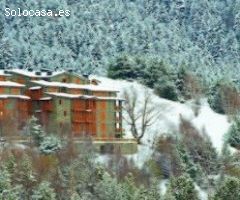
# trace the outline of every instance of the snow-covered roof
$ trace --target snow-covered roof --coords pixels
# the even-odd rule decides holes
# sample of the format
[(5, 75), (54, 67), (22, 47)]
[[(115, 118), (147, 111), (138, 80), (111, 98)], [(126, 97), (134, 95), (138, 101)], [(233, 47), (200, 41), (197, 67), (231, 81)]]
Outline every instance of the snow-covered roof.
[(51, 100), (53, 98), (51, 97), (43, 97), (39, 99), (43, 101), (46, 100)]
[(86, 95), (74, 94), (62, 93), (46, 92), (46, 94), (55, 96), (59, 97), (72, 98), (78, 98), (89, 99), (93, 99), (97, 98), (94, 96)]
[(114, 100), (125, 101), (125, 99), (116, 97), (97, 97), (97, 99), (102, 100)]
[(12, 70), (7, 70), (10, 72), (23, 75), (25, 76), (32, 77), (46, 78), (55, 76), (61, 74), (66, 73), (66, 71), (62, 71), (64, 70), (60, 71), (52, 72), (52, 74), (48, 74), (47, 72), (40, 72), (40, 74), (36, 74), (36, 71), (31, 71), (24, 69), (10, 69)]
[[(9, 69), (11, 70), (6, 70), (10, 73), (20, 74), (24, 76), (30, 77), (41, 78), (49, 78), (54, 77), (58, 75), (65, 74), (71, 74), (71, 75), (79, 77), (83, 79), (87, 79), (81, 75), (74, 72), (70, 72), (65, 70), (53, 71), (30, 71), (26, 69)], [(49, 73), (50, 72), (52, 73)]]
[(62, 87), (74, 89), (81, 89), (93, 91), (100, 91), (113, 92), (117, 92), (119, 91), (111, 88), (109, 88), (96, 85), (91, 85), (89, 84), (83, 85), (72, 83), (53, 82), (51, 82), (43, 80), (36, 80), (34, 81), (30, 81), (33, 83), (44, 86), (53, 87)]
[(0, 76), (10, 76), (12, 75), (5, 72), (7, 71), (4, 70), (0, 70)]
[(0, 86), (11, 87), (25, 87), (25, 85), (10, 81), (0, 81)]
[(30, 87), (29, 90), (38, 90), (42, 88), (41, 86), (33, 86), (35, 87)]
[(100, 80), (93, 78), (89, 80), (92, 82), (97, 82), (95, 83), (99, 84), (102, 82)]
[(71, 98), (76, 98), (89, 99), (104, 100), (123, 100), (125, 99), (114, 97), (99, 97), (90, 95), (72, 94), (64, 93), (60, 93), (54, 92), (56, 93), (46, 92), (46, 94), (60, 97)]
[(22, 95), (13, 95), (5, 94), (1, 94), (0, 97), (0, 99), (16, 98), (27, 100), (31, 99), (30, 98), (30, 97)]

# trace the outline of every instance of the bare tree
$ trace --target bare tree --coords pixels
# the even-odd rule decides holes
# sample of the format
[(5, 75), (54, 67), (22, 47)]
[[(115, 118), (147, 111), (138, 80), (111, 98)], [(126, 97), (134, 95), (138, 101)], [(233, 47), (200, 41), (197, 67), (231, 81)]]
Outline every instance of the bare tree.
[(126, 114), (125, 116), (124, 114), (124, 119), (131, 128), (131, 132), (134, 138), (136, 138), (139, 145), (141, 142), (141, 140), (145, 134), (147, 129), (154, 123), (157, 118), (156, 108), (153, 106), (152, 101), (152, 95), (146, 90), (148, 89), (143, 90), (144, 94), (142, 101), (139, 97), (139, 93), (132, 87), (130, 91), (125, 90), (123, 94), (124, 97), (126, 101), (125, 103), (124, 110)]

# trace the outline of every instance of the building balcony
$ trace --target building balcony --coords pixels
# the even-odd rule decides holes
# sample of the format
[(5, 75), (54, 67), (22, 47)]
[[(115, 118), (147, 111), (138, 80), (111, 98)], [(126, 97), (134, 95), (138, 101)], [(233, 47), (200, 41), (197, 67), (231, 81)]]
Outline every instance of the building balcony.
[(122, 111), (122, 107), (120, 106), (115, 106), (115, 111), (119, 112)]
[(115, 121), (117, 122), (121, 122), (122, 121), (122, 117), (115, 117)]
[(96, 122), (92, 119), (81, 119), (73, 118), (72, 122), (73, 120), (73, 123), (92, 123)]
[(116, 133), (120, 133), (124, 131), (125, 130), (121, 128), (117, 128), (115, 129)]

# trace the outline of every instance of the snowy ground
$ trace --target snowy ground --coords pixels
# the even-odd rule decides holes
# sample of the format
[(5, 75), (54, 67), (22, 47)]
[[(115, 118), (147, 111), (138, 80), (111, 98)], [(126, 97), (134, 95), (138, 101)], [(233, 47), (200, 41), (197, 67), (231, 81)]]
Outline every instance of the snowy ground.
[[(227, 131), (230, 125), (226, 116), (218, 114), (212, 111), (207, 103), (206, 99), (202, 99), (199, 107), (199, 111), (197, 116), (195, 115), (193, 105), (191, 101), (184, 104), (177, 102), (170, 101), (159, 97), (155, 95), (151, 89), (146, 89), (152, 97), (152, 104), (156, 107), (156, 111), (158, 114), (158, 118), (151, 128), (148, 131), (145, 135), (143, 139), (143, 144), (138, 146), (138, 152), (134, 155), (129, 155), (128, 157), (134, 160), (137, 166), (142, 167), (145, 161), (151, 157), (153, 151), (151, 147), (156, 137), (157, 136), (163, 133), (168, 133), (177, 134), (179, 128), (180, 120), (180, 116), (190, 121), (194, 127), (198, 129), (200, 133), (205, 133), (209, 135), (211, 139), (214, 146), (220, 153), (223, 143), (223, 139), (224, 135)], [(114, 80), (106, 78), (100, 77), (91, 77), (97, 79), (101, 81), (102, 86), (110, 88), (119, 90), (119, 97), (123, 97), (123, 90), (132, 91), (133, 89), (137, 90), (138, 97), (138, 105), (142, 105), (140, 104), (143, 103), (145, 87), (142, 85), (135, 82), (131, 82), (120, 80)], [(203, 200), (207, 200), (207, 195), (205, 191), (202, 191), (196, 184), (196, 188), (199, 192), (200, 198)], [(130, 127), (124, 124), (125, 129), (127, 138), (132, 137), (130, 131)], [(163, 181), (160, 185), (162, 193), (166, 192), (166, 187), (167, 181)], [(100, 158), (106, 162), (107, 157)]]

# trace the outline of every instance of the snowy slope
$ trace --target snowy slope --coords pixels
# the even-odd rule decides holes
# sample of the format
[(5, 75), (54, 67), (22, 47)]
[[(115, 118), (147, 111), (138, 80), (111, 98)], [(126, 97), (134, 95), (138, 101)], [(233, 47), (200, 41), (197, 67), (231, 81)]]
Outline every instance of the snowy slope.
[[(177, 102), (170, 101), (159, 97), (155, 95), (151, 89), (147, 89), (149, 93), (152, 97), (152, 103), (156, 107), (156, 111), (159, 115), (157, 120), (144, 136), (143, 141), (143, 145), (139, 145), (139, 153), (133, 156), (134, 160), (136, 159), (137, 163), (141, 165), (143, 164), (143, 162), (151, 156), (151, 146), (156, 136), (163, 133), (172, 133), (174, 134), (178, 132), (180, 120), (180, 115), (184, 118), (192, 122), (193, 125), (201, 132), (205, 131), (209, 135), (212, 140), (213, 145), (220, 151), (223, 143), (223, 136), (229, 128), (230, 124), (228, 121), (226, 116), (218, 114), (212, 111), (204, 98), (199, 108), (199, 112), (198, 116), (194, 116), (194, 110), (190, 101), (184, 104)], [(135, 82), (131, 82), (120, 80), (114, 80), (106, 78), (100, 77), (90, 77), (95, 78), (101, 81), (100, 85), (113, 88), (120, 91), (118, 95), (121, 98), (124, 90), (130, 91), (134, 88), (136, 90), (139, 97), (139, 106), (143, 102), (145, 87), (142, 85)], [(126, 137), (131, 137), (130, 128), (125, 123), (124, 126), (126, 133)]]

